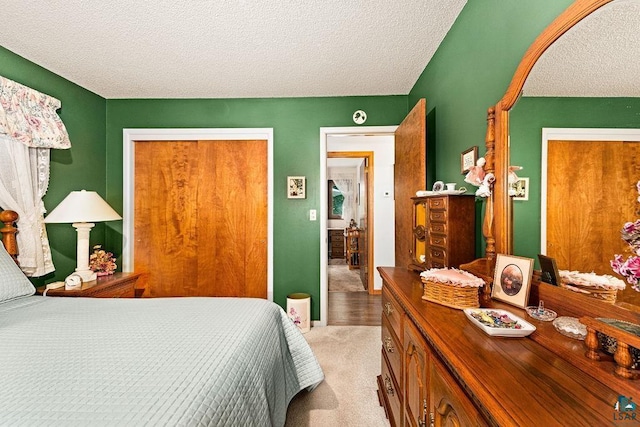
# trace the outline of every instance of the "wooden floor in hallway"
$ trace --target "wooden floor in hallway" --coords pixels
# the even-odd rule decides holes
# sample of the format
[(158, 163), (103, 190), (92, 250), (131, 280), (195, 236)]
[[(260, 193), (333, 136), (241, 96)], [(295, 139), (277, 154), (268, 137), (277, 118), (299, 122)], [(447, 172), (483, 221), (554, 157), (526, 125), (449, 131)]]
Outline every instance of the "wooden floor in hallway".
[(377, 326), (381, 325), (381, 314), (382, 312), (381, 295), (371, 295), (367, 292), (328, 292), (328, 324), (339, 326)]

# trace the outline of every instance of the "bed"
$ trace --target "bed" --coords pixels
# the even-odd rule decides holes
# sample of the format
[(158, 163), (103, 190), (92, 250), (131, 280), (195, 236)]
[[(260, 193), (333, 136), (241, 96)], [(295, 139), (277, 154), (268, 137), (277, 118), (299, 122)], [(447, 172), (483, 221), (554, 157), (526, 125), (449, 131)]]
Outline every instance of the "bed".
[(304, 389), (313, 390), (323, 379), (323, 372), (304, 337), (280, 307), (266, 300), (247, 298), (200, 298), (124, 299), (70, 298), (35, 296), (33, 286), (14, 263), (4, 246), (0, 245), (0, 404), (0, 425), (86, 425), (283, 426), (285, 421), (287, 406), (295, 394)]

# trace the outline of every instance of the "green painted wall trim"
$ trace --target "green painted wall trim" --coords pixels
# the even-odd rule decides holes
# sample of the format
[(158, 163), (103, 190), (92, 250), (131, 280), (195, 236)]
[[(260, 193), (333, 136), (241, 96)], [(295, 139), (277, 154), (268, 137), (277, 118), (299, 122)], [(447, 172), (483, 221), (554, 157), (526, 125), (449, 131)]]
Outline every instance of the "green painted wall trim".
[[(51, 150), (51, 168), (49, 189), (44, 198), (45, 207), (50, 211), (71, 191), (80, 189), (95, 190), (105, 197), (106, 191), (105, 181), (106, 171), (105, 155), (106, 147), (106, 100), (99, 96), (19, 56), (0, 46), (0, 75), (59, 99), (63, 106), (58, 112), (68, 131), (72, 145), (70, 150)], [(68, 224), (49, 224), (47, 228), (52, 250), (53, 261), (57, 271), (44, 277), (32, 280), (38, 285), (55, 280), (61, 280), (74, 270), (76, 263), (76, 231)], [(105, 237), (105, 226), (99, 223), (91, 233), (92, 244), (104, 242)]]
[[(128, 128), (274, 128), (274, 301), (284, 307), (286, 303), (286, 295), (295, 292), (303, 292), (312, 295), (312, 319), (319, 320), (320, 254), (320, 223), (308, 221), (309, 209), (320, 209), (321, 197), (319, 193), (320, 163), (319, 140), (321, 127), (355, 126), (352, 120), (352, 113), (358, 109), (366, 110), (368, 117), (365, 126), (398, 125), (407, 113), (407, 96), (374, 96), (369, 97), (283, 98), (253, 99), (159, 99), (137, 100), (107, 100), (107, 142), (106, 153), (107, 167), (106, 176), (108, 197), (117, 211), (122, 211), (123, 190), (122, 173), (122, 130)], [(289, 174), (307, 176), (307, 198), (303, 200), (286, 199), (286, 178)], [(109, 229), (107, 239), (109, 247), (121, 247), (121, 228)]]

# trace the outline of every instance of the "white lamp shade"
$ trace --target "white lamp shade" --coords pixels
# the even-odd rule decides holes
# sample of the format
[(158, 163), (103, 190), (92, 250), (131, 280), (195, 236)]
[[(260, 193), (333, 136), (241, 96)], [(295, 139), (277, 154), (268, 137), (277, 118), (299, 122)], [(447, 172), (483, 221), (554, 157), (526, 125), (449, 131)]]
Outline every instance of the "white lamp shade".
[(46, 223), (72, 223), (109, 221), (122, 219), (122, 217), (105, 202), (96, 192), (83, 190), (79, 191), (73, 191), (52, 211), (47, 215), (44, 221)]

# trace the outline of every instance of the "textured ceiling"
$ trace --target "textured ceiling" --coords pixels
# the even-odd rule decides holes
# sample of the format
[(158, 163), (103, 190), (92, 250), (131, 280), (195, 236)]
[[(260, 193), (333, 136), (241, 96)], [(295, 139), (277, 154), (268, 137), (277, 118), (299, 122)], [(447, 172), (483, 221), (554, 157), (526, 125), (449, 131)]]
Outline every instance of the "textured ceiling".
[(538, 61), (527, 80), (523, 90), (523, 96), (564, 96), (587, 97), (640, 97), (640, 0), (615, 0), (597, 11), (578, 24), (553, 44)]
[(467, 0), (317, 0), (313, 1), (285, 0), (157, 0), (146, 2), (119, 0), (96, 1), (78, 0), (27, 0), (5, 1), (1, 5), (0, 45), (106, 98), (202, 98), (334, 96), (407, 94), (433, 55), (465, 4)]

